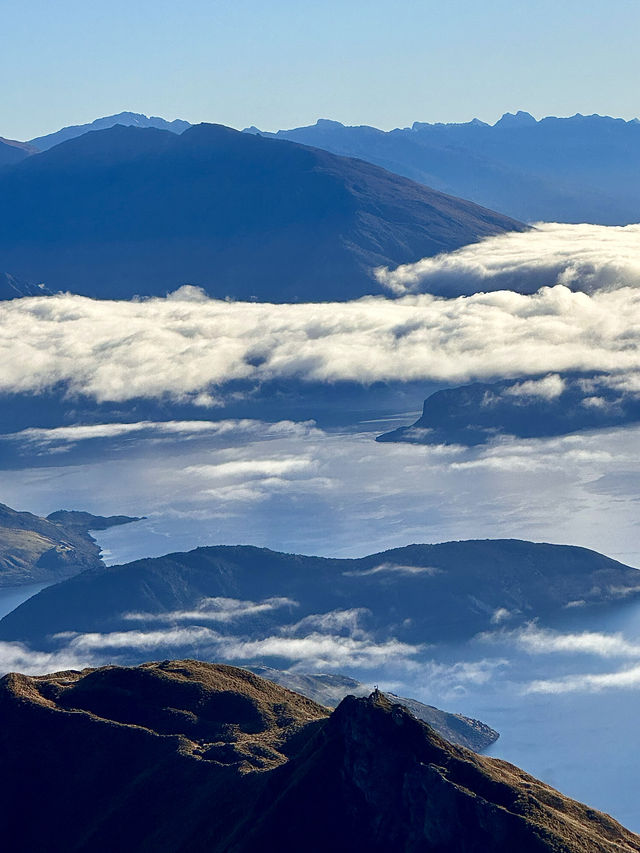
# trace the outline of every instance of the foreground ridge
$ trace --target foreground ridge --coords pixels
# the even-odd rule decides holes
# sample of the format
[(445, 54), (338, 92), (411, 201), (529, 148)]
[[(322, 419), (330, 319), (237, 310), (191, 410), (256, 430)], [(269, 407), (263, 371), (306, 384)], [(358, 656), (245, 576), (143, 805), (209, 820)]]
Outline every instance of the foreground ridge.
[(113, 666), (32, 677), (12, 673), (0, 680), (0, 783), (6, 793), (0, 811), (5, 849), (15, 851), (230, 851), (281, 850), (459, 851), (463, 853), (502, 851), (585, 853), (640, 851), (640, 839), (606, 815), (575, 802), (506, 762), (479, 756), (440, 738), (432, 729), (377, 691), (365, 698), (346, 697), (334, 712), (243, 669), (184, 660), (144, 664), (135, 668)]

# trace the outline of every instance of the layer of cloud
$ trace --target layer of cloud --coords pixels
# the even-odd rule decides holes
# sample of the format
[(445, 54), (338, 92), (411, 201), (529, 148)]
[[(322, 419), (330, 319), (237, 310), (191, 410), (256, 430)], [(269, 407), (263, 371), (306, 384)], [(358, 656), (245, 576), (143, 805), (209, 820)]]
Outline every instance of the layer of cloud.
[(182, 621), (230, 623), (242, 619), (276, 611), (285, 608), (294, 608), (298, 606), (298, 602), (286, 597), (272, 597), (259, 602), (221, 597), (208, 597), (201, 600), (196, 608), (188, 610), (170, 611), (156, 613), (142, 612), (131, 612), (123, 614), (122, 618), (128, 621), (154, 622), (178, 622)]
[(527, 685), (524, 691), (526, 693), (558, 694), (581, 692), (600, 692), (613, 689), (635, 689), (640, 687), (640, 664), (616, 672), (601, 673), (592, 673), (572, 675), (556, 679), (544, 679), (536, 680)]
[(507, 396), (511, 396), (519, 398), (537, 398), (545, 400), (552, 400), (561, 396), (566, 386), (566, 380), (556, 374), (550, 374), (540, 379), (518, 382), (505, 389), (504, 394)]
[(210, 299), (197, 302), (179, 297), (133, 302), (101, 302), (70, 295), (0, 302), (0, 354), (4, 367), (0, 380), (0, 393), (36, 393), (62, 385), (69, 393), (85, 395), (98, 401), (124, 401), (142, 397), (195, 401), (199, 395), (238, 379), (256, 383), (279, 378), (318, 382), (434, 381), (458, 384), (475, 378), (532, 377), (548, 373), (603, 371), (618, 375), (628, 385), (627, 373), (635, 373), (634, 384), (640, 388), (640, 291), (634, 282), (613, 292), (575, 293), (562, 285), (544, 289), (530, 296), (506, 291), (449, 299), (422, 295), (393, 300), (373, 297), (345, 304), (282, 305), (231, 303)]
[[(405, 643), (393, 638), (378, 642), (365, 633), (355, 636), (312, 631), (303, 636), (293, 637), (282, 633), (259, 638), (222, 635), (210, 628), (190, 625), (163, 629), (81, 633), (67, 632), (56, 635), (55, 639), (65, 644), (58, 657), (67, 660), (109, 660), (113, 653), (128, 653), (129, 658), (157, 653), (161, 649), (173, 650), (185, 648), (205, 659), (237, 663), (247, 663), (280, 658), (293, 668), (324, 670), (352, 668), (372, 669), (383, 666), (394, 666), (409, 669), (417, 665), (417, 657), (424, 647)], [(40, 665), (36, 659), (35, 666), (48, 664), (44, 659)]]
[(452, 253), (429, 258), (391, 270), (381, 267), (376, 274), (379, 282), (395, 294), (411, 292), (426, 292), (450, 295), (505, 289), (532, 293), (544, 286), (560, 284), (588, 292), (637, 282), (640, 277), (640, 224), (617, 227), (539, 223), (530, 232), (502, 234), (464, 247)]
[[(288, 552), (357, 557), (412, 543), (474, 538), (517, 538), (585, 545), (631, 565), (640, 565), (637, 530), (640, 487), (639, 428), (611, 429), (547, 439), (504, 439), (474, 448), (373, 443), (371, 431), (326, 431), (310, 426), (269, 437), (258, 422), (254, 429), (217, 438), (207, 434), (185, 443), (182, 436), (142, 446), (138, 442), (108, 443), (89, 460), (82, 447), (69, 451), (62, 462), (58, 456), (22, 456), (26, 444), (14, 442), (16, 452), (2, 472), (2, 501), (12, 506), (45, 515), (60, 508), (83, 509), (99, 515), (123, 514), (147, 517), (145, 521), (97, 533), (100, 544), (113, 552), (106, 557), (110, 564), (209, 544), (251, 544)], [(244, 471), (261, 469), (263, 460), (313, 460), (309, 466), (276, 478), (267, 473), (247, 481)], [(216, 475), (216, 466), (233, 461), (247, 464), (228, 469), (226, 480)], [(393, 580), (393, 573), (379, 572), (369, 580)]]
[(9, 672), (19, 672), (26, 675), (37, 675), (71, 669), (82, 669), (87, 666), (93, 665), (93, 658), (84, 653), (67, 648), (52, 652), (32, 649), (25, 644), (18, 642), (2, 642), (0, 644), (0, 675)]
[(484, 634), (479, 638), (485, 641), (510, 642), (527, 653), (536, 655), (547, 654), (577, 654), (590, 655), (602, 658), (640, 658), (640, 643), (627, 640), (621, 633), (608, 633), (589, 631), (566, 633), (538, 626), (536, 623), (529, 623), (523, 628), (508, 632), (504, 631), (496, 634)]
[(403, 575), (428, 575), (432, 576), (443, 571), (435, 567), (421, 566), (403, 565), (391, 563), (384, 563), (368, 569), (360, 570), (347, 571), (343, 573), (345, 576), (362, 577), (377, 575), (379, 574), (388, 575), (398, 574)]
[(15, 433), (1, 435), (2, 439), (36, 445), (41, 447), (99, 440), (110, 440), (132, 436), (136, 438), (150, 436), (176, 439), (228, 436), (246, 436), (259, 435), (263, 437), (276, 437), (306, 434), (313, 425), (311, 422), (295, 422), (287, 420), (271, 423), (250, 419), (225, 419), (217, 421), (201, 420), (177, 421), (141, 421), (122, 423), (77, 424), (69, 426), (50, 428), (27, 428)]
[(367, 608), (349, 608), (351, 609), (335, 610), (324, 613), (308, 615), (299, 621), (282, 629), (286, 635), (303, 635), (314, 632), (327, 633), (347, 634), (353, 637), (364, 638), (368, 634), (361, 625), (371, 613)]
[(505, 644), (533, 656), (556, 655), (592, 657), (604, 660), (629, 660), (633, 662), (623, 668), (607, 672), (583, 672), (563, 674), (556, 678), (533, 679), (521, 688), (522, 694), (600, 693), (607, 690), (640, 688), (640, 641), (627, 639), (621, 632), (611, 633), (595, 631), (566, 632), (540, 627), (535, 621), (513, 631), (505, 630), (479, 635), (478, 640), (482, 642)]

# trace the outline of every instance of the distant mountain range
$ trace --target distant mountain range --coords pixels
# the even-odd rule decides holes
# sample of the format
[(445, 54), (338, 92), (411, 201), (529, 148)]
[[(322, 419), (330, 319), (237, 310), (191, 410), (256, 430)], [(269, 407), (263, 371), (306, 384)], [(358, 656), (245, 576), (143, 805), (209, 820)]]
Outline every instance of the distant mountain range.
[(562, 376), (554, 374), (522, 380), (507, 380), (491, 383), (478, 383), (436, 391), (425, 400), (421, 417), (413, 425), (400, 427), (377, 437), (378, 442), (403, 442), (415, 444), (460, 444), (471, 446), (484, 443), (502, 435), (511, 435), (521, 438), (535, 438), (557, 436), (590, 429), (606, 429), (640, 422), (640, 401), (633, 387), (626, 388), (623, 382), (605, 375)]
[[(320, 148), (342, 156), (359, 158), (447, 194), (464, 198), (523, 222), (550, 221), (626, 224), (640, 221), (640, 120), (627, 121), (601, 115), (535, 118), (525, 111), (505, 114), (494, 126), (479, 120), (451, 124), (416, 122), (410, 127), (384, 131), (368, 126), (349, 126), (322, 118), (314, 125), (269, 133), (252, 126), (243, 132), (282, 139)], [(124, 112), (81, 125), (71, 126), (26, 142), (0, 139), (0, 167), (92, 131), (108, 129), (116, 125), (160, 129), (179, 134), (193, 125), (179, 118), (173, 121), (131, 112)]]
[[(428, 545), (410, 545), (356, 559), (334, 559), (280, 553), (250, 546), (216, 546), (87, 571), (47, 588), (25, 602), (0, 621), (0, 640), (27, 642), (38, 648), (60, 648), (69, 640), (69, 633), (132, 632), (130, 645), (122, 634), (114, 653), (124, 663), (143, 661), (148, 650), (135, 648), (136, 635), (143, 630), (170, 630), (172, 626), (214, 626), (217, 638), (238, 633), (253, 639), (287, 632), (287, 636), (305, 636), (314, 631), (357, 630), (380, 642), (392, 637), (413, 644), (467, 639), (498, 624), (513, 627), (539, 616), (557, 616), (577, 602), (583, 607), (601, 605), (640, 595), (640, 572), (588, 549), (513, 540), (474, 540)], [(249, 651), (242, 663), (268, 663), (278, 669), (287, 662), (254, 659)], [(207, 637), (196, 637), (198, 656), (207, 658)], [(182, 633), (175, 648), (168, 644), (169, 654), (185, 653)]]
[(189, 122), (178, 119), (171, 121), (158, 117), (148, 117), (143, 114), (126, 111), (106, 117), (99, 118), (90, 123), (65, 127), (55, 132), (34, 138), (28, 144), (39, 151), (45, 151), (58, 144), (85, 134), (89, 132), (108, 129), (117, 125), (145, 128), (154, 128), (169, 131), (178, 134), (192, 126)]
[(16, 587), (29, 584), (53, 583), (87, 569), (104, 567), (96, 541), (88, 533), (92, 530), (101, 530), (138, 520), (127, 516), (101, 517), (85, 513), (58, 511), (44, 518), (25, 512), (18, 512), (0, 503), (0, 587)]
[(340, 155), (358, 157), (441, 191), (469, 199), (523, 221), (589, 222), (608, 225), (640, 222), (640, 122), (636, 119), (629, 121), (596, 115), (565, 118), (546, 117), (537, 122), (529, 113), (522, 112), (506, 114), (493, 126), (477, 120), (459, 124), (431, 124), (417, 121), (410, 127), (386, 132), (367, 126), (345, 126), (336, 121), (320, 120), (314, 125), (269, 134), (252, 127), (245, 131), (316, 146)]
[(297, 694), (240, 669), (176, 659), (129, 669), (114, 666), (34, 677), (12, 674), (0, 680), (0, 784), (4, 793), (0, 801), (3, 841), (15, 853), (47, 850), (51, 853), (130, 853), (253, 853), (259, 851), (334, 853), (406, 851), (410, 853), (506, 853), (639, 853), (640, 839), (608, 816), (572, 800), (508, 763), (484, 757), (441, 739), (434, 730), (377, 691), (367, 698), (347, 697), (333, 713)]
[(23, 280), (44, 283), (50, 290), (69, 290), (91, 296), (120, 298), (164, 293), (186, 283), (199, 285), (218, 297), (280, 301), (343, 300), (381, 291), (371, 272), (378, 265), (394, 266), (465, 245), (492, 234), (526, 228), (519, 223), (476, 205), (438, 193), (372, 165), (294, 144), (264, 139), (216, 125), (197, 125), (179, 135), (162, 129), (118, 126), (85, 134), (0, 171), (0, 195), (12, 201), (0, 210), (0, 269)]

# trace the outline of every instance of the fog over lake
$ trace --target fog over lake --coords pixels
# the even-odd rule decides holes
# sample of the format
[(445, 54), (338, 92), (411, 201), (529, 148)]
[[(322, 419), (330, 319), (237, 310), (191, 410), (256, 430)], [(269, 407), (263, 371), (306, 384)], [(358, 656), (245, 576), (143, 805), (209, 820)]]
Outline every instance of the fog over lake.
[[(416, 421), (425, 398), (435, 390), (470, 381), (520, 377), (524, 389), (561, 386), (565, 373), (578, 382), (589, 373), (632, 397), (640, 387), (638, 226), (612, 230), (587, 226), (546, 226), (534, 232), (486, 241), (447, 255), (379, 275), (399, 299), (375, 297), (338, 305), (273, 305), (216, 301), (189, 287), (163, 299), (101, 302), (67, 294), (4, 303), (0, 345), (11, 365), (0, 383), (0, 464), (3, 503), (44, 516), (58, 509), (78, 509), (101, 515), (145, 516), (143, 521), (95, 533), (108, 565), (214, 544), (250, 544), (293, 553), (354, 558), (402, 545), (480, 538), (511, 538), (584, 546), (640, 568), (638, 507), (640, 499), (640, 425), (525, 440), (499, 434), (483, 445), (375, 443), (376, 435)], [(359, 636), (360, 663), (334, 653), (343, 634), (328, 635), (324, 668), (485, 721), (502, 734), (489, 753), (510, 760), (567, 794), (606, 811), (637, 832), (640, 828), (637, 794), (640, 776), (635, 756), (640, 705), (640, 605), (623, 601), (614, 611), (573, 607), (553, 624), (496, 622), (495, 629), (462, 645), (421, 646), (386, 657), (386, 647), (367, 657), (366, 640)], [(54, 652), (0, 642), (0, 668), (36, 672), (106, 663), (117, 658), (117, 648), (97, 634), (80, 636)], [(0, 613), (6, 613), (39, 588), (0, 591)], [(143, 652), (153, 659), (167, 656), (163, 636)], [(313, 658), (290, 659), (299, 671), (313, 666)], [(446, 298), (422, 293), (435, 283)], [(591, 395), (589, 405), (605, 405), (603, 398)], [(526, 293), (504, 290), (517, 282)]]
[[(327, 432), (308, 422), (213, 421), (98, 425), (34, 431), (3, 440), (14, 448), (13, 465), (3, 471), (3, 498), (10, 505), (45, 514), (60, 507), (148, 516), (145, 521), (96, 534), (109, 564), (215, 543), (246, 543), (306, 554), (357, 556), (409, 543), (476, 538), (510, 537), (584, 545), (632, 565), (640, 565), (637, 512), (640, 495), (639, 427), (541, 440), (504, 439), (482, 447), (379, 445), (373, 438), (399, 421), (395, 419)], [(506, 758), (575, 797), (608, 811), (632, 828), (640, 829), (636, 798), (640, 773), (633, 758), (640, 698), (640, 678), (624, 686), (591, 677), (628, 670), (640, 662), (640, 606), (634, 604), (606, 617), (592, 612), (571, 614), (572, 626), (559, 626), (560, 633), (597, 633), (590, 643), (566, 643), (539, 633), (516, 637), (497, 627), (494, 635), (459, 647), (430, 647), (409, 667), (383, 667), (375, 670), (341, 667), (341, 671), (444, 708), (483, 719), (502, 733), (491, 754)], [(608, 648), (606, 637), (619, 634), (624, 638), (604, 657), (598, 650)]]
[(46, 514), (60, 508), (82, 509), (99, 514), (144, 515), (145, 521), (99, 533), (107, 561), (113, 563), (209, 544), (254, 544), (285, 551), (334, 556), (357, 556), (409, 543), (478, 538), (519, 538), (587, 546), (631, 565), (640, 565), (637, 512), (640, 491), (639, 426), (548, 439), (520, 440), (505, 438), (483, 447), (382, 445), (372, 439), (398, 421), (361, 424), (351, 429), (324, 431), (309, 422), (222, 421), (166, 422), (27, 431), (1, 443), (11, 445), (14, 454), (2, 474), (4, 500), (12, 506)]

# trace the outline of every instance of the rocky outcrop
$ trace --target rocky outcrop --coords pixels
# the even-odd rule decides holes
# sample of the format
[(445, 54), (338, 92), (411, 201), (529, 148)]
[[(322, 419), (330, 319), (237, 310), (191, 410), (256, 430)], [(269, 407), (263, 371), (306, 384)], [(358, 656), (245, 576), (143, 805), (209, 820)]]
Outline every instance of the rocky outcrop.
[[(385, 697), (393, 704), (404, 706), (418, 719), (429, 724), (434, 730), (448, 741), (480, 752), (495, 742), (499, 737), (499, 733), (483, 722), (463, 715), (444, 711), (411, 698), (401, 697), (389, 692), (384, 692)], [(297, 692), (325, 706), (336, 707), (347, 695), (364, 696), (372, 692), (370, 687), (350, 677), (338, 674), (312, 674), (278, 670), (263, 665), (249, 668), (258, 675)]]

